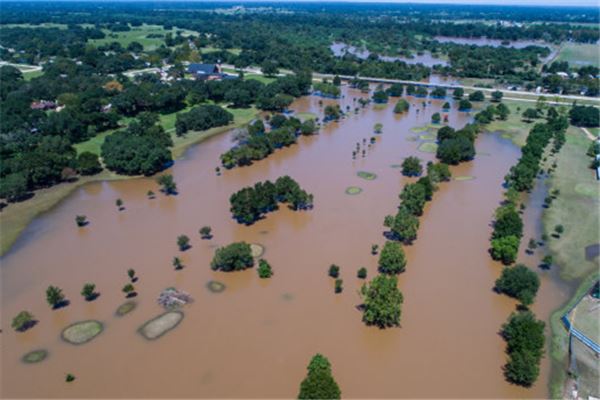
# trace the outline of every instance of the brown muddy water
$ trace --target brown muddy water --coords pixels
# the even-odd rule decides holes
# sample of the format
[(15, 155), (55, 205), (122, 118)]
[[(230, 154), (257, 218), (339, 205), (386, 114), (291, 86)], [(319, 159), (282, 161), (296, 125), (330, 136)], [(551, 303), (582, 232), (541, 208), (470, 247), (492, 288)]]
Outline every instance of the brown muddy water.
[[(434, 155), (420, 152), (410, 128), (427, 124), (432, 113), (439, 110), (443, 101), (435, 101), (424, 110), (416, 99), (408, 115), (394, 116), (392, 103), (384, 109), (368, 108), (337, 123), (326, 125), (317, 136), (299, 139), (299, 143), (250, 166), (214, 175), (219, 155), (232, 145), (228, 134), (215, 137), (193, 148), (171, 170), (179, 187), (180, 195), (147, 200), (146, 191), (158, 191), (153, 178), (87, 185), (31, 224), (2, 262), (2, 397), (147, 397), (295, 398), (309, 360), (317, 351), (328, 356), (344, 397), (399, 398), (541, 398), (548, 396), (549, 354), (544, 359), (540, 378), (533, 388), (525, 389), (508, 384), (502, 376), (505, 344), (497, 332), (517, 303), (491, 290), (503, 267), (491, 260), (487, 252), (491, 217), (501, 198), (503, 177), (519, 155), (519, 149), (496, 134), (481, 134), (477, 141), (478, 158), (451, 170), (458, 176), (471, 175), (476, 179), (444, 183), (424, 212), (417, 241), (406, 249), (409, 265), (398, 281), (405, 298), (401, 327), (383, 330), (363, 325), (359, 310), (357, 268), (366, 265), (371, 279), (376, 272), (376, 257), (370, 254), (371, 243), (384, 244), (382, 218), (395, 212), (401, 187), (412, 179), (402, 177), (398, 169), (390, 168), (412, 154), (431, 161)], [(228, 199), (231, 193), (255, 182), (278, 177), (287, 173), (315, 196), (315, 209), (296, 213), (284, 208), (251, 226), (240, 225), (230, 218)], [(263, 244), (275, 274), (270, 280), (259, 280), (255, 269), (231, 273), (214, 272), (208, 267), (215, 247), (241, 240)], [(196, 301), (184, 307), (185, 317), (177, 328), (155, 341), (147, 342), (136, 331), (144, 322), (163, 312), (155, 301), (160, 291), (170, 285), (189, 292)], [(86, 345), (74, 346), (60, 340), (60, 331), (72, 322), (94, 318), (105, 323), (105, 331)], [(551, 273), (542, 272), (542, 286), (533, 310), (544, 319), (567, 298), (565, 291), (556, 285)], [(121, 288), (127, 281), (126, 269), (135, 268), (140, 278), (136, 285), (139, 307), (122, 318), (114, 317), (115, 309), (125, 301)], [(54, 312), (45, 304), (45, 288), (51, 284), (62, 287), (72, 304)], [(351, 160), (355, 143), (371, 136), (375, 122), (384, 123), (383, 133), (365, 157)], [(30, 310), (40, 322), (26, 333), (15, 333), (10, 327), (11, 318), (22, 309)], [(525, 214), (529, 236), (537, 233), (543, 188)], [(50, 350), (47, 360), (29, 366), (20, 361), (22, 354), (41, 347)], [(294, 110), (323, 114), (316, 97), (306, 97), (294, 102)], [(326, 269), (333, 263), (340, 265), (344, 292), (336, 295)], [(97, 301), (85, 302), (79, 294), (85, 282), (94, 282), (101, 294)], [(192, 248), (180, 254), (175, 238), (182, 233), (192, 237)], [(450, 112), (450, 124), (458, 128), (468, 122), (468, 114)], [(228, 289), (216, 295), (204, 286), (213, 279), (224, 282)], [(201, 241), (197, 230), (205, 224), (213, 227), (214, 239)], [(91, 225), (79, 230), (73, 221), (76, 214), (87, 214)], [(355, 175), (360, 169), (378, 174), (377, 180), (365, 181)], [(343, 107), (361, 94), (344, 88)], [(170, 262), (175, 255), (181, 257), (186, 268), (175, 272)], [(354, 196), (344, 194), (348, 186), (360, 186), (364, 192)], [(124, 199), (126, 211), (117, 212), (115, 199)], [(76, 375), (76, 381), (68, 384), (63, 380), (67, 372)]]

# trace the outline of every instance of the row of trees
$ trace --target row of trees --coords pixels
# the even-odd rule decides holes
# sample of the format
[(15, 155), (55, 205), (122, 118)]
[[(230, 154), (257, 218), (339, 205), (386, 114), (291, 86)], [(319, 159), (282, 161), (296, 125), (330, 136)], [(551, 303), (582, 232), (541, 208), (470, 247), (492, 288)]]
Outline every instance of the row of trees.
[(439, 163), (435, 164), (431, 162), (427, 164), (427, 176), (421, 178), (416, 182), (405, 185), (399, 197), (401, 202), (397, 212), (395, 216), (386, 216), (383, 225), (391, 230), (385, 234), (388, 238), (410, 244), (416, 239), (419, 226), (419, 217), (422, 213), (426, 202), (431, 200), (434, 192), (437, 188), (439, 183), (451, 180), (451, 174), (447, 164)]
[(149, 113), (142, 113), (137, 120), (132, 121), (126, 129), (120, 130), (106, 137), (101, 149), (103, 160), (108, 169), (117, 173), (125, 175), (152, 175), (167, 167), (173, 161), (170, 148), (173, 144), (170, 136), (159, 123), (158, 115)]
[(534, 384), (539, 374), (539, 366), (543, 353), (545, 341), (545, 337), (544, 332), (545, 324), (542, 320), (537, 320), (534, 314), (529, 311), (520, 311), (512, 314), (507, 321), (502, 327), (502, 335), (507, 345), (507, 351), (509, 358), (508, 362), (504, 367), (504, 373), (507, 380), (518, 385), (528, 387)]
[(227, 125), (232, 122), (234, 118), (232, 114), (219, 106), (208, 104), (195, 107), (188, 112), (177, 114), (175, 125), (177, 136), (182, 136), (186, 134), (188, 130), (193, 130), (200, 131), (207, 130), (214, 127), (223, 126)]
[(314, 120), (310, 119), (303, 122), (294, 117), (288, 118), (281, 114), (277, 114), (271, 117), (270, 124), (271, 130), (267, 130), (263, 121), (258, 120), (248, 126), (247, 128), (237, 131), (234, 138), (238, 144), (220, 156), (222, 164), (225, 168), (232, 168), (236, 166), (244, 166), (252, 164), (252, 162), (266, 158), (277, 149), (295, 144), (299, 135), (311, 135), (317, 132), (318, 128)]
[(278, 208), (278, 203), (287, 203), (291, 209), (295, 210), (312, 208), (313, 202), (313, 195), (303, 190), (297, 182), (287, 175), (277, 179), (274, 184), (270, 181), (258, 182), (252, 187), (246, 187), (231, 195), (230, 199), (231, 209), (234, 218), (240, 223), (251, 224), (258, 220), (266, 213), (270, 212)]
[(555, 153), (559, 151), (565, 141), (565, 133), (568, 123), (566, 117), (558, 115), (549, 115), (547, 123), (538, 123), (531, 129), (525, 144), (521, 150), (522, 154), (517, 164), (510, 169), (509, 173), (505, 179), (508, 186), (514, 187), (518, 192), (532, 190), (535, 179), (538, 173), (545, 149), (552, 139), (554, 139), (554, 146), (551, 152)]

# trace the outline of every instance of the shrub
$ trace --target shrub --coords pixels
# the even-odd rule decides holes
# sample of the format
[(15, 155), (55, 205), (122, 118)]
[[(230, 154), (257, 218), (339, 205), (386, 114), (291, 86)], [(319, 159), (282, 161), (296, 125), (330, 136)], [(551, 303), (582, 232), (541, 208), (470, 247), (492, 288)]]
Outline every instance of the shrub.
[(366, 279), (367, 277), (367, 269), (365, 267), (361, 267), (357, 272), (357, 277), (360, 279)]
[(269, 278), (274, 274), (270, 265), (266, 260), (263, 259), (259, 260), (258, 273), (258, 274), (261, 279)]
[(496, 290), (509, 296), (517, 299), (525, 306), (530, 306), (533, 302), (540, 284), (539, 278), (537, 274), (529, 269), (525, 265), (519, 264), (514, 267), (508, 267), (503, 269), (501, 277), (496, 280), (495, 286)]
[(338, 278), (339, 276), (340, 267), (334, 264), (333, 264), (329, 267), (328, 274), (329, 276), (333, 278)]
[(363, 322), (368, 325), (375, 325), (381, 328), (396, 326), (400, 325), (401, 307), (403, 300), (403, 296), (397, 286), (397, 276), (378, 275), (370, 283), (362, 285), (361, 292), (364, 303), (362, 307), (363, 311)]
[(254, 265), (254, 261), (251, 250), (250, 245), (244, 242), (236, 242), (217, 249), (211, 262), (211, 268), (214, 270), (220, 270), (226, 272), (242, 270), (252, 267)]
[(27, 330), (35, 324), (34, 316), (27, 311), (22, 311), (13, 318), (11, 325), (15, 330), (21, 332)]
[(404, 252), (402, 248), (399, 244), (395, 242), (387, 241), (384, 245), (379, 258), (379, 268), (380, 272), (387, 274), (398, 274), (404, 271), (406, 266), (406, 261)]

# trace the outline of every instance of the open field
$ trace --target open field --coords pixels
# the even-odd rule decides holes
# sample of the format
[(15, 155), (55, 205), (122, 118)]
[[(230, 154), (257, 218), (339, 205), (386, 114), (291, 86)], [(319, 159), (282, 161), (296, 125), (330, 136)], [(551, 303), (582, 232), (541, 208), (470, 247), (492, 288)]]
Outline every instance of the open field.
[[(549, 190), (560, 190), (560, 195), (544, 213), (543, 218), (544, 232), (550, 236), (548, 246), (556, 265), (560, 266), (560, 274), (565, 280), (579, 279), (598, 269), (597, 262), (585, 260), (585, 247), (600, 242), (600, 187), (593, 170), (589, 168), (590, 158), (586, 154), (590, 141), (579, 128), (570, 127), (567, 132), (567, 140), (557, 158), (558, 166), (554, 174), (549, 180)], [(558, 239), (551, 236), (557, 224), (564, 225), (565, 232)]]
[(501, 131), (503, 136), (510, 139), (517, 145), (521, 147), (523, 146), (530, 130), (535, 123), (527, 123), (522, 120), (521, 115), (525, 109), (529, 107), (528, 105), (517, 101), (502, 101), (510, 109), (510, 113), (506, 121), (496, 120), (486, 126), (486, 131), (490, 132)]
[(597, 44), (588, 44), (566, 43), (562, 47), (555, 61), (567, 61), (570, 65), (577, 66), (592, 65), (597, 67), (600, 66), (600, 52)]
[[(42, 189), (35, 192), (35, 196), (23, 202), (12, 203), (0, 213), (0, 223), (2, 233), (0, 237), (0, 254), (5, 254), (28, 224), (38, 215), (51, 209), (76, 189), (85, 184), (96, 181), (130, 179), (134, 177), (120, 175), (104, 170), (100, 174), (86, 177), (80, 177), (76, 182), (60, 184), (47, 189)], [(179, 158), (189, 146), (199, 143), (213, 136), (227, 131), (233, 128), (244, 125), (251, 121), (258, 113), (254, 107), (246, 109), (229, 109), (234, 115), (234, 123), (227, 126), (214, 128), (204, 131), (190, 131), (183, 137), (176, 137), (174, 130), (175, 113), (160, 118), (166, 130), (172, 130), (171, 134), (174, 144), (172, 151), (174, 159)], [(98, 154), (105, 137), (113, 132), (108, 131), (75, 146), (78, 152), (88, 151)]]
[[(165, 30), (162, 26), (154, 25), (147, 25), (145, 24), (139, 27), (133, 27), (130, 31), (122, 32), (112, 32), (108, 30), (103, 30), (107, 37), (100, 39), (89, 40), (91, 41), (89, 42), (97, 46), (105, 45), (114, 42), (120, 43), (123, 47), (127, 47), (132, 42), (136, 41), (143, 45), (145, 50), (152, 50), (164, 44), (164, 35), (171, 32), (174, 36), (177, 31), (182, 31), (182, 34), (186, 36), (191, 35), (197, 35), (197, 33), (191, 31), (174, 28), (170, 30)], [(146, 37), (151, 34), (154, 35), (162, 35), (162, 37)]]

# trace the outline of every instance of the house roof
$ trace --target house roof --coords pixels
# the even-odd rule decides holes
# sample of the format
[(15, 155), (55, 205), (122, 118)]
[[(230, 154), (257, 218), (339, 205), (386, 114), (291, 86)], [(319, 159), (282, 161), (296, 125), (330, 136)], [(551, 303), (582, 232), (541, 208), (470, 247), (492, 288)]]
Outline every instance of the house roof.
[(189, 73), (198, 74), (208, 74), (217, 73), (219, 72), (217, 67), (216, 64), (205, 64), (193, 63), (188, 66), (188, 71)]

